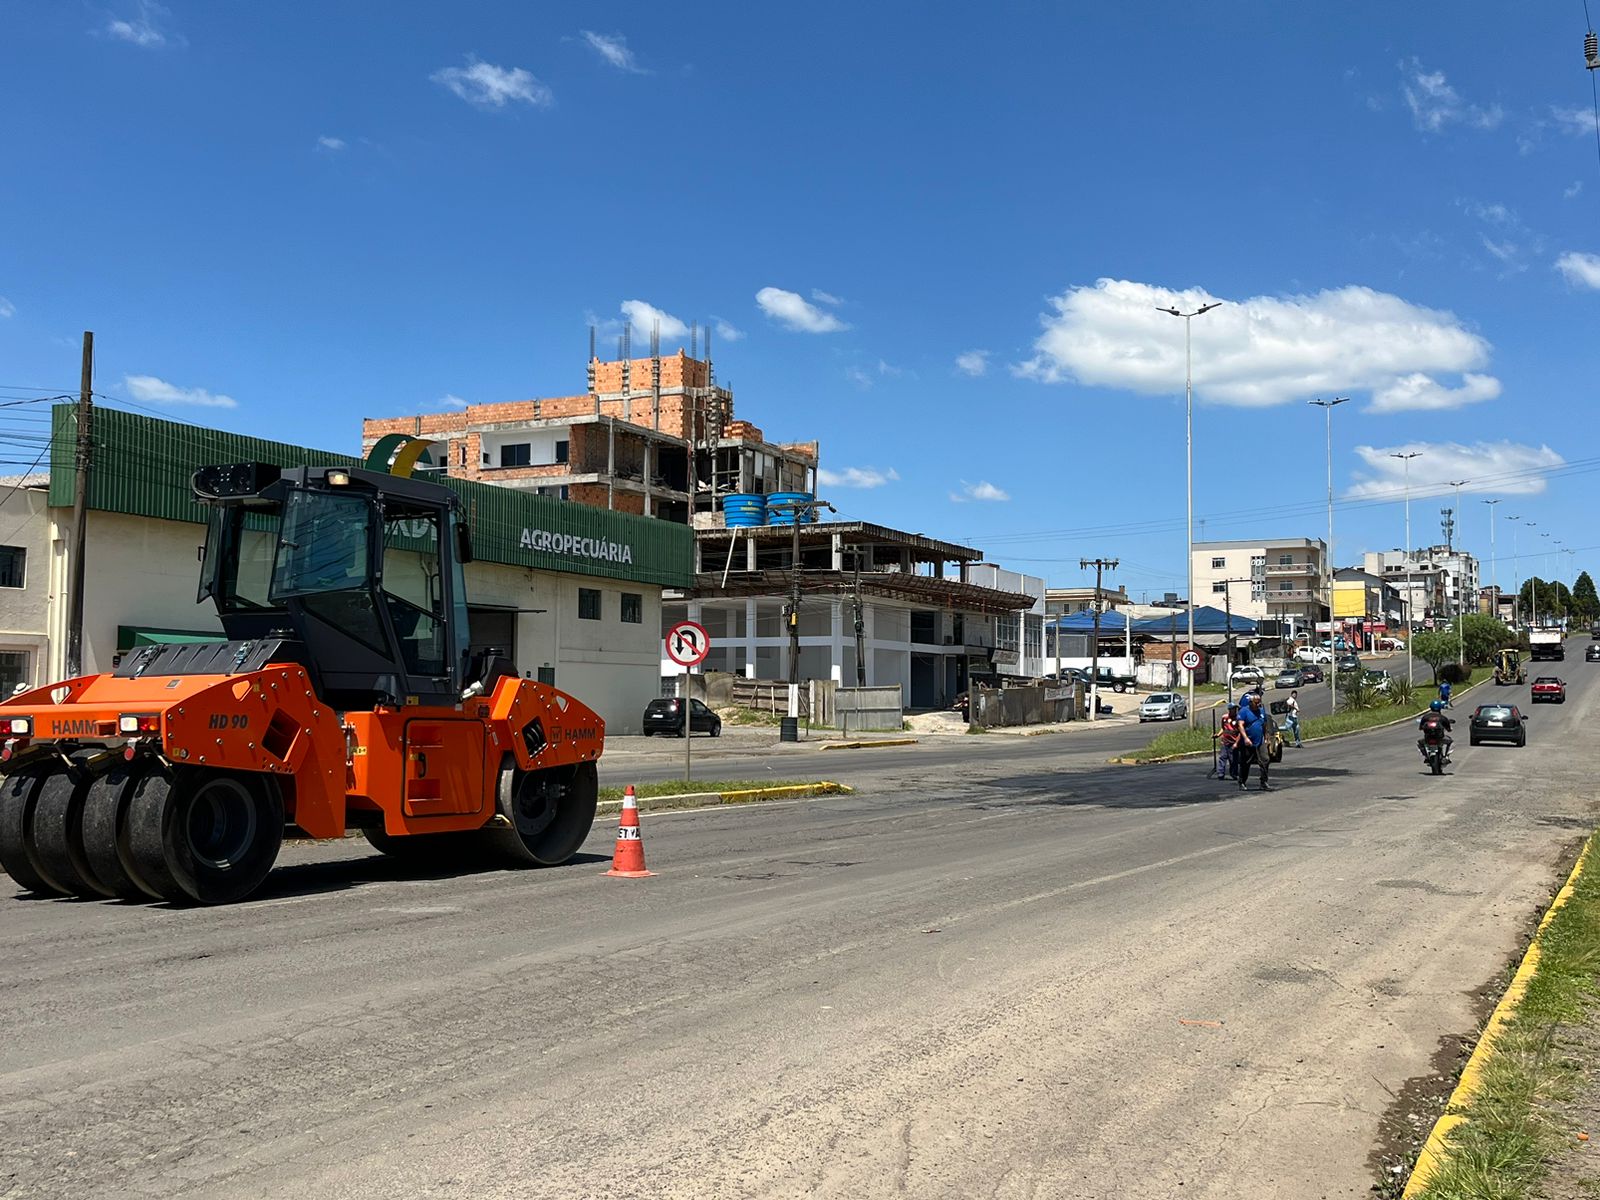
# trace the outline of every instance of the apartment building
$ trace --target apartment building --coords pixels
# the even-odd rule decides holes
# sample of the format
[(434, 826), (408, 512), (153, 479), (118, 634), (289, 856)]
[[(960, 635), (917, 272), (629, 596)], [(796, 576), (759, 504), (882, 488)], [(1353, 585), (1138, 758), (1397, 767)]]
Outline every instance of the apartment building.
[[(799, 679), (830, 679), (848, 685), (900, 685), (906, 705), (923, 709), (947, 706), (974, 681), (1037, 674), (1042, 670), (1043, 582), (981, 563), (981, 550), (862, 522), (825, 522), (799, 526)], [(787, 527), (707, 528), (696, 531), (696, 575), (692, 589), (665, 593), (662, 612), (664, 628), (687, 617), (706, 627), (713, 647), (701, 670), (738, 673), (752, 679), (787, 681), (792, 645), (786, 617), (793, 580), (795, 529)], [(665, 679), (683, 670), (663, 658), (660, 668)]]
[(1328, 566), (1325, 542), (1320, 539), (1288, 538), (1280, 539), (1196, 542), (1193, 547), (1194, 602), (1221, 609), (1254, 621), (1264, 636), (1293, 637), (1328, 619)]
[(1421, 621), (1430, 619), (1449, 620), (1459, 611), (1475, 611), (1479, 587), (1479, 564), (1474, 555), (1448, 545), (1437, 545), (1408, 551), (1398, 549), (1364, 554), (1364, 569), (1369, 573), (1384, 576), (1408, 598), (1412, 620)]
[(363, 419), (363, 455), (382, 437), (395, 432), (431, 440), (430, 457), (453, 477), (500, 485), (595, 507), (689, 524), (719, 512), (719, 498), (732, 493), (815, 492), (819, 443), (773, 443), (757, 425), (735, 417), (733, 391), (716, 384), (711, 360), (692, 357), (680, 348), (675, 354), (602, 361), (592, 356), (587, 366), (587, 389), (582, 394), (469, 405), (449, 412)]

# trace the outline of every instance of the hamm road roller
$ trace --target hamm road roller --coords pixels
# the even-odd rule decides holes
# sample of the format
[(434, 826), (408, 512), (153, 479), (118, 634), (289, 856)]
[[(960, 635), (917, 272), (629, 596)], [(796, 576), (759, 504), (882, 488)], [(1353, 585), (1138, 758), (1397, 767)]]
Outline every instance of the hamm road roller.
[(247, 898), (271, 871), (284, 837), (338, 838), (356, 829), (380, 852), (422, 859), (558, 865), (577, 852), (594, 822), (605, 725), (592, 709), (552, 687), (524, 679), (500, 651), (470, 652), (463, 565), (471, 559), (471, 537), (456, 494), (442, 485), (373, 470), (248, 464), (202, 467), (193, 477), (194, 496), (210, 509), (198, 597), (213, 602), (228, 641), (143, 647), (125, 655), (112, 672), (75, 678), (16, 695), (0, 704), (0, 866), (31, 893), (214, 904)]

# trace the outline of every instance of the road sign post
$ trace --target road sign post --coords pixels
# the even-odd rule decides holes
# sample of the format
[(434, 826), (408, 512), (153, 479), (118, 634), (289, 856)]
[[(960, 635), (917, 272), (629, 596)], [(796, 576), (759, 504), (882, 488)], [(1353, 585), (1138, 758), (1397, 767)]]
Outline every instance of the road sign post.
[(664, 639), (665, 652), (669, 660), (684, 668), (679, 699), (682, 705), (683, 733), (685, 752), (685, 783), (692, 779), (691, 753), (693, 700), (690, 688), (690, 676), (693, 667), (704, 661), (710, 650), (709, 636), (703, 626), (693, 621), (682, 621), (670, 628)]

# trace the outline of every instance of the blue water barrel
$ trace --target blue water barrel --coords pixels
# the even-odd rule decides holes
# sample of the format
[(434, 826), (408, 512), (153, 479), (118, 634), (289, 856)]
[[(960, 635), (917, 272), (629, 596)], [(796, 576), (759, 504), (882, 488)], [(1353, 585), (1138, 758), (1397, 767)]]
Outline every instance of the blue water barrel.
[(766, 508), (766, 497), (754, 494), (731, 494), (723, 498), (722, 505), (725, 516), (726, 527), (755, 527), (764, 525), (767, 519)]
[(815, 510), (798, 510), (777, 508), (777, 506), (794, 502), (809, 502), (814, 498), (811, 493), (797, 492), (771, 493), (766, 499), (769, 513), (768, 522), (772, 525), (791, 525), (795, 523), (798, 514), (803, 523), (814, 523), (818, 519)]

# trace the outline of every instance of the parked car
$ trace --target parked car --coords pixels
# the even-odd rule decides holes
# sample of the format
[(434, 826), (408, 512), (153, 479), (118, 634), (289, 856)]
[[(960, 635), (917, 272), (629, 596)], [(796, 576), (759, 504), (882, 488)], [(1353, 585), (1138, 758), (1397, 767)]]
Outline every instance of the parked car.
[(1379, 651), (1402, 650), (1406, 649), (1406, 642), (1399, 638), (1386, 637), (1377, 639), (1376, 646)]
[(1327, 665), (1333, 663), (1334, 657), (1332, 650), (1325, 647), (1305, 646), (1295, 651), (1295, 656), (1301, 663)]
[(1531, 700), (1535, 703), (1544, 702), (1564, 703), (1566, 698), (1566, 685), (1560, 678), (1548, 677), (1535, 677), (1531, 689)]
[[(1109, 667), (1100, 667), (1098, 675), (1098, 685), (1101, 690), (1110, 689), (1120, 693), (1135, 689), (1136, 681), (1134, 676), (1113, 672)], [(1087, 668), (1072, 668), (1072, 673), (1087, 689), (1095, 680), (1095, 675)]]
[(1362, 664), (1359, 656), (1353, 653), (1342, 655), (1335, 663), (1336, 670), (1341, 673), (1350, 672), (1356, 672), (1362, 670)]
[[(645, 710), (642, 724), (644, 735), (651, 736), (658, 733), (682, 737), (684, 732), (683, 700), (675, 698), (659, 698), (650, 701)], [(692, 698), (689, 703), (692, 707), (691, 728), (694, 733), (704, 732), (713, 737), (720, 736), (722, 724), (720, 717), (702, 702)]]
[(1246, 684), (1264, 684), (1265, 680), (1264, 672), (1258, 667), (1245, 664), (1236, 666), (1230, 672), (1230, 682), (1235, 685)]
[(1304, 670), (1291, 667), (1279, 672), (1274, 683), (1275, 689), (1296, 689), (1302, 687), (1305, 682)]
[(1469, 720), (1469, 740), (1471, 745), (1478, 745), (1481, 741), (1492, 740), (1509, 741), (1518, 746), (1526, 746), (1526, 731), (1524, 715), (1516, 705), (1500, 704), (1484, 704), (1474, 709)]
[(1600, 644), (1591, 644), (1586, 648), (1585, 655), (1586, 662), (1593, 662), (1600, 661)]
[(1141, 723), (1148, 721), (1187, 719), (1187, 702), (1181, 694), (1170, 692), (1156, 692), (1146, 697), (1139, 706), (1139, 719)]
[(1326, 681), (1326, 676), (1321, 667), (1314, 665), (1305, 665), (1300, 668), (1303, 684), (1307, 685), (1321, 683)]
[(1369, 669), (1362, 672), (1363, 677), (1369, 685), (1380, 691), (1389, 689), (1391, 677), (1388, 671), (1376, 669)]

